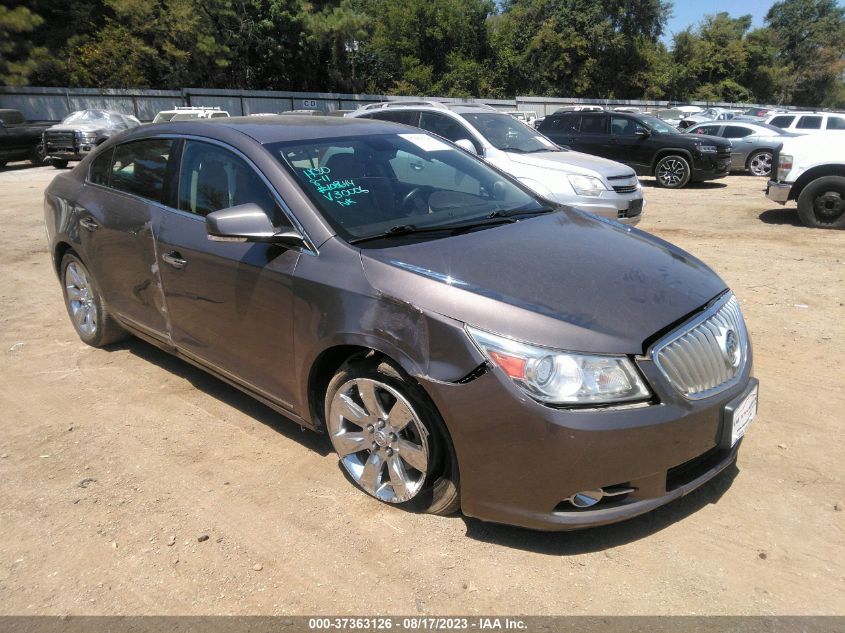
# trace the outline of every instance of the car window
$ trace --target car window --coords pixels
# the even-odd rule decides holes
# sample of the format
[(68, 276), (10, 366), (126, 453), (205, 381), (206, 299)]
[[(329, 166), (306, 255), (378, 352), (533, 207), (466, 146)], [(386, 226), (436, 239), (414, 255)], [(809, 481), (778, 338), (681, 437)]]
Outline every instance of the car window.
[(279, 143), (267, 146), (294, 176), (325, 218), (345, 240), (380, 235), (392, 228), (411, 224), (417, 227), (447, 226), (474, 220), (488, 220), (491, 213), (499, 211), (529, 211), (542, 209), (542, 205), (534, 196), (479, 160), (432, 135), (420, 132), (414, 133), (371, 134), (348, 137)]
[(647, 132), (646, 128), (633, 119), (627, 117), (611, 116), (611, 134), (618, 136), (632, 136), (638, 133), (645, 133)]
[(371, 118), (379, 120), (392, 122), (419, 127), (419, 119), (420, 115), (419, 111), (409, 110), (402, 111), (380, 111), (365, 115), (366, 118)]
[(826, 129), (835, 130), (845, 130), (845, 118), (830, 116), (827, 121)]
[(780, 128), (788, 128), (794, 120), (796, 116), (781, 115), (775, 117), (769, 122), (770, 124)]
[(111, 164), (109, 184), (111, 188), (158, 202), (163, 202), (164, 183), (168, 162), (174, 143), (174, 139), (147, 139), (120, 144), (114, 150), (114, 159)]
[(204, 216), (214, 211), (249, 203), (257, 204), (271, 219), (276, 227), (289, 226), (290, 222), (277, 203), (275, 198), (268, 187), (255, 170), (242, 159), (224, 148), (212, 144), (195, 141), (187, 141), (183, 155), (179, 183), (179, 209)]
[(504, 113), (484, 112), (482, 113), (464, 113), (460, 115), (492, 145), (499, 150), (523, 153), (530, 153), (557, 150), (557, 146), (531, 127)]
[(580, 125), (578, 129), (582, 134), (603, 134), (607, 132), (606, 128), (607, 118), (604, 114), (585, 114), (580, 116)]
[(423, 111), (420, 115), (419, 127), (453, 142), (463, 139), (470, 140), (476, 148), (477, 152), (481, 150), (472, 138), (472, 136), (463, 125), (450, 117), (435, 113)]
[(89, 180), (91, 183), (105, 186), (109, 186), (109, 178), (111, 171), (111, 163), (113, 156), (113, 149), (108, 150), (100, 153), (92, 162), (89, 171)]
[(796, 129), (821, 129), (822, 120), (822, 116), (801, 116), (796, 125)]
[(723, 136), (726, 138), (743, 138), (751, 135), (755, 132), (752, 129), (741, 126), (733, 125), (729, 125), (725, 127)]
[(689, 133), (701, 135), (705, 135), (720, 136), (721, 125), (702, 125), (692, 129)]

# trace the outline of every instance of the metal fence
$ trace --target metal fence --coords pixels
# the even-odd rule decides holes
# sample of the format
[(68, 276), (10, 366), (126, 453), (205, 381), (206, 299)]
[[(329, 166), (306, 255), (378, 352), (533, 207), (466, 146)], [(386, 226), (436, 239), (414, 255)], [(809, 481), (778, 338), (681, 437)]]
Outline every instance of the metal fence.
[[(604, 107), (633, 106), (644, 108), (667, 107), (667, 101), (617, 100), (527, 96), (519, 96), (512, 99), (462, 99), (458, 98), (298, 92), (184, 88), (179, 90), (125, 89), (94, 89), (47, 87), (0, 87), (0, 108), (20, 109), (29, 120), (59, 121), (72, 111), (87, 109), (106, 109), (133, 115), (143, 121), (151, 121), (159, 111), (181, 106), (217, 106), (234, 116), (258, 113), (274, 113), (306, 109), (326, 112), (336, 110), (352, 110), (367, 104), (388, 101), (414, 100), (423, 98), (455, 103), (480, 103), (489, 105), (503, 111), (526, 110), (535, 112), (538, 117), (547, 115), (562, 107), (576, 103), (600, 105)], [(689, 102), (691, 106), (733, 106), (726, 103)]]

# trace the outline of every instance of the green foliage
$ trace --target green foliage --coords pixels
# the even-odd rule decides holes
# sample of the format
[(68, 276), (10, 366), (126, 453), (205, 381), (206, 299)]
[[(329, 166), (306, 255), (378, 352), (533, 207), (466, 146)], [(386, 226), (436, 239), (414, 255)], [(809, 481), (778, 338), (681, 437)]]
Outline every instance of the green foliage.
[(43, 19), (26, 7), (18, 7), (10, 8), (4, 5), (0, 5), (0, 79), (4, 84), (15, 85), (22, 85), (27, 83), (30, 76), (37, 64), (36, 58), (44, 53), (43, 49), (33, 46), (30, 40), (25, 39), (24, 35), (29, 34), (43, 23)]
[(845, 106), (845, 10), (834, 0), (778, 0), (769, 10), (764, 27), (751, 30), (751, 17), (717, 13), (675, 35), (668, 49), (660, 39), (672, 6), (668, 0), (339, 0), (76, 0), (67, 4), (48, 0), (6, 0), (0, 7), (0, 79), (7, 84), (175, 88), (182, 86), (460, 96), (504, 97), (525, 94), (614, 98), (723, 101)]

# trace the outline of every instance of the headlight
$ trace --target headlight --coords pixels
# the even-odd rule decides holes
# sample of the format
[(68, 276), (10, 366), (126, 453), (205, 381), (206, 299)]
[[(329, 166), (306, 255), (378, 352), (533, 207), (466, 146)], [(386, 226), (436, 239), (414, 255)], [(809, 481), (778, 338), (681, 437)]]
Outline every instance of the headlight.
[(88, 132), (76, 131), (76, 136), (79, 141), (86, 143), (92, 143), (96, 141), (97, 136), (97, 132)]
[(784, 181), (793, 167), (793, 156), (781, 154), (779, 157), (777, 169), (777, 180)]
[(531, 345), (467, 326), (466, 330), (471, 338), (490, 362), (499, 368), (521, 389), (534, 399), (547, 403), (562, 404), (602, 404), (644, 400), (650, 397), (650, 392), (631, 361), (625, 356), (602, 356), (573, 353)]
[(700, 143), (696, 143), (696, 147), (700, 153), (717, 153), (717, 147), (713, 145), (704, 145)]
[(578, 195), (598, 197), (602, 192), (607, 190), (601, 180), (595, 177), (582, 175), (569, 175), (568, 180), (575, 191)]

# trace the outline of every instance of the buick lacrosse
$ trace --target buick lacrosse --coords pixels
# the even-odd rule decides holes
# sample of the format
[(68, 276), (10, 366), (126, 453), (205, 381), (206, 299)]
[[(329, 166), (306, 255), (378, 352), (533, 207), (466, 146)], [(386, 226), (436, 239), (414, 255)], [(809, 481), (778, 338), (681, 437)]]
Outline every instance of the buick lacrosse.
[(458, 511), (485, 520), (551, 530), (606, 524), (648, 512), (697, 488), (732, 464), (756, 408), (758, 385), (752, 374), (752, 351), (739, 303), (721, 279), (698, 259), (647, 233), (546, 200), (465, 150), (419, 129), (372, 120), (290, 116), (189, 121), (137, 127), (105, 142), (71, 171), (58, 174), (44, 194), (49, 246), (73, 326), (84, 343), (102, 347), (131, 334), (168, 351), (248, 393), (302, 426), (327, 434), (344, 469), (362, 491), (389, 505), (441, 514)]

